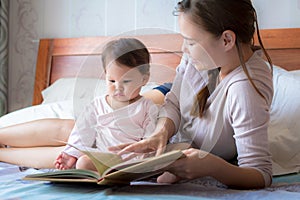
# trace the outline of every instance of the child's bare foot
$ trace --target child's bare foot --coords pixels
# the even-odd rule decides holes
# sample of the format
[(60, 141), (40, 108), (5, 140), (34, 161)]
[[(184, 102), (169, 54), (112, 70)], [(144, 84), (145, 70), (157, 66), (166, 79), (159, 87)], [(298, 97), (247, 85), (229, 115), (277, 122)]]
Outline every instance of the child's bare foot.
[(54, 166), (58, 169), (63, 170), (73, 168), (77, 160), (78, 159), (74, 157), (65, 153), (61, 153), (57, 158), (54, 163)]

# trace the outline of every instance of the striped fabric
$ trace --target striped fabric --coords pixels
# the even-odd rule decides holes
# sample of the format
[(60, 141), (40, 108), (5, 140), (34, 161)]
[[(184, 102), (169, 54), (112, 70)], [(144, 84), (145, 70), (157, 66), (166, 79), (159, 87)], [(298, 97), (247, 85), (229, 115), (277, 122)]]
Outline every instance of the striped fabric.
[(8, 8), (9, 0), (0, 0), (0, 116), (1, 116), (7, 112), (7, 97), (8, 71)]

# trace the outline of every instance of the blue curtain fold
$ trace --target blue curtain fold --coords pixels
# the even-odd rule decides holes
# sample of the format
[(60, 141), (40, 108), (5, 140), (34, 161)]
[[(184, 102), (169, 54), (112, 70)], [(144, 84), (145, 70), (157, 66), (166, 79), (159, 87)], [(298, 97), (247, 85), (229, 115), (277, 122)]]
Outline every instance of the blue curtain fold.
[(7, 98), (8, 100), (8, 18), (9, 4), (9, 0), (0, 0), (0, 116), (1, 116), (7, 113), (8, 103)]

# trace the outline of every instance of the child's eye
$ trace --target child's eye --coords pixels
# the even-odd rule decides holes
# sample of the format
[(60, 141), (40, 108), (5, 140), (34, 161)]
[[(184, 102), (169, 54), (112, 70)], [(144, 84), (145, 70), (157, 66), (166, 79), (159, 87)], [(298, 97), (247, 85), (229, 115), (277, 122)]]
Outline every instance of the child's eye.
[(188, 39), (185, 39), (185, 43), (187, 46), (191, 46), (195, 45), (196, 42), (192, 40)]
[(115, 83), (115, 80), (109, 80), (110, 83)]
[(127, 83), (131, 82), (131, 80), (124, 80), (123, 83)]

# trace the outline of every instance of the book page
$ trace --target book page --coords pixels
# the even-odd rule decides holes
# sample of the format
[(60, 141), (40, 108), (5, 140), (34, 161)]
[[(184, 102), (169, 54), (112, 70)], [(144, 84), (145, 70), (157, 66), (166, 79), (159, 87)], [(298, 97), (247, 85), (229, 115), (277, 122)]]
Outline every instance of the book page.
[(105, 171), (113, 166), (123, 162), (122, 158), (119, 155), (111, 153), (105, 152), (100, 152), (99, 150), (91, 148), (81, 147), (76, 146), (72, 144), (67, 144), (74, 148), (87, 155), (91, 160), (95, 166), (100, 176), (102, 176)]
[(82, 149), (82, 153), (86, 154), (91, 160), (95, 166), (100, 176), (102, 176), (106, 170), (114, 166), (123, 162), (123, 161), (120, 155), (105, 152), (93, 151), (83, 151)]
[(168, 152), (161, 155), (149, 158), (144, 159), (138, 162), (138, 161), (131, 163), (126, 163), (124, 166), (124, 163), (119, 164), (108, 170), (104, 172), (103, 179), (98, 183), (101, 184), (108, 184), (109, 182), (128, 183), (134, 180), (137, 180), (149, 177), (163, 172), (167, 166), (171, 164), (176, 160), (181, 158), (185, 156), (184, 155), (181, 150), (174, 150), (169, 152)]

